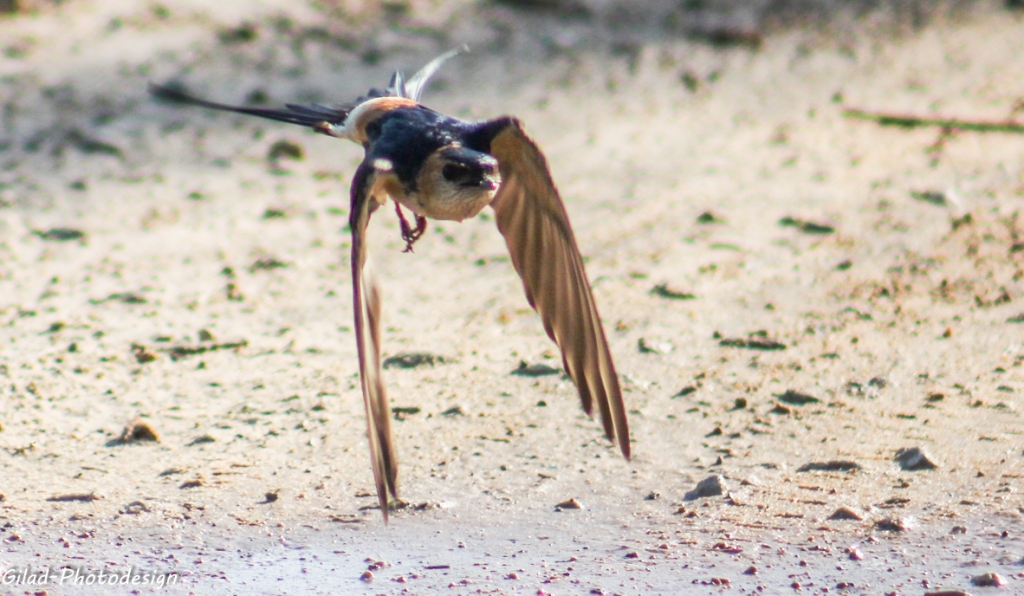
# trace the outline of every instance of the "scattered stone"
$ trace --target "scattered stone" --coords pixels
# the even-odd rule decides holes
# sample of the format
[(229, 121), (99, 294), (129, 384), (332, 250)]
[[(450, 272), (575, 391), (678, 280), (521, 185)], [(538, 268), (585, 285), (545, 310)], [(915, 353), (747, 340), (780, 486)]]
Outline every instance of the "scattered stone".
[(738, 507), (747, 507), (751, 504), (738, 495), (730, 491), (725, 494), (725, 502), (729, 504)]
[(739, 397), (735, 399), (734, 404), (732, 410), (742, 410), (748, 408), (748, 400), (743, 397)]
[[(191, 356), (221, 350), (238, 349), (247, 347), (248, 341), (244, 339), (238, 341), (192, 346), (194, 345), (176, 345), (160, 350), (168, 353), (172, 361), (176, 362)], [(200, 341), (204, 341), (201, 336)]]
[(558, 511), (569, 509), (576, 510), (581, 510), (585, 509), (584, 505), (575, 498), (570, 498), (559, 503), (555, 505), (555, 509)]
[(653, 491), (643, 498), (647, 501), (652, 501), (661, 499), (662, 495), (658, 492), (657, 491)]
[(755, 575), (758, 573), (758, 569), (754, 566), (750, 566), (742, 573), (745, 575)]
[(888, 386), (889, 382), (887, 378), (879, 376), (876, 376), (868, 381), (868, 385), (878, 389), (882, 389)]
[(198, 331), (198, 340), (201, 342), (210, 342), (215, 340), (214, 334), (205, 328)]
[(104, 497), (95, 493), (80, 493), (78, 494), (68, 494), (55, 496), (45, 499), (49, 502), (91, 502), (100, 500)]
[(407, 416), (413, 415), (417, 414), (421, 412), (421, 408), (413, 406), (409, 407), (394, 407), (391, 409), (393, 415), (396, 420), (405, 420)]
[(836, 232), (833, 226), (802, 220), (787, 216), (779, 220), (778, 225), (785, 227), (796, 227), (802, 232), (815, 235), (827, 235)]
[(143, 304), (147, 303), (146, 298), (139, 294), (134, 292), (123, 292), (119, 293), (113, 293), (102, 299), (89, 299), (90, 304), (101, 304), (112, 301), (120, 302), (124, 304)]
[(932, 470), (937, 469), (938, 465), (921, 449), (916, 446), (911, 448), (904, 448), (897, 451), (895, 459), (903, 470), (909, 471)]
[(945, 395), (941, 393), (932, 393), (926, 397), (925, 401), (929, 403), (937, 403), (942, 401), (945, 399)]
[(863, 520), (863, 516), (855, 510), (845, 506), (841, 506), (832, 513), (827, 519), (830, 520), (842, 520), (859, 521)]
[(950, 534), (966, 534), (967, 530), (966, 526), (960, 525), (958, 525), (951, 528)]
[(792, 409), (780, 403), (776, 403), (774, 407), (768, 413), (783, 415), (788, 415), (792, 413)]
[(931, 190), (932, 191), (911, 191), (911, 196), (916, 200), (928, 203), (937, 206), (947, 206), (948, 202), (946, 196), (943, 192)]
[(820, 403), (821, 400), (815, 397), (797, 392), (793, 390), (788, 390), (782, 394), (772, 394), (781, 401), (788, 404), (801, 406), (813, 403)]
[(972, 596), (972, 594), (968, 592), (961, 590), (942, 590), (938, 591), (933, 591), (925, 592), (923, 596)]
[(140, 501), (132, 501), (124, 507), (124, 508), (121, 512), (122, 514), (137, 515), (141, 513), (150, 511), (148, 507), (144, 503)]
[(267, 504), (272, 503), (278, 501), (279, 497), (279, 491), (269, 491), (265, 493), (265, 499), (262, 503)]
[(80, 130), (74, 129), (67, 134), (64, 141), (85, 154), (103, 154), (123, 159), (124, 155), (123, 151), (115, 145), (87, 135)]
[(361, 573), (360, 580), (364, 582), (369, 583), (373, 581), (374, 577), (373, 573), (368, 570)]
[(690, 385), (692, 386), (687, 386), (683, 388), (676, 394), (672, 396), (673, 399), (687, 396), (697, 391), (697, 387)]
[(561, 372), (558, 368), (542, 363), (528, 363), (523, 359), (517, 368), (511, 374), (519, 376), (536, 377), (558, 374)]
[(156, 359), (156, 355), (148, 350), (143, 346), (139, 344), (132, 344), (131, 347), (133, 354), (139, 364), (145, 364), (153, 361)]
[(710, 224), (725, 223), (726, 220), (717, 216), (711, 211), (706, 211), (697, 216), (696, 223), (701, 224)]
[(443, 364), (449, 361), (446, 357), (425, 352), (410, 352), (408, 353), (402, 353), (386, 358), (381, 366), (385, 369), (395, 368), (410, 369), (417, 368), (423, 366), (434, 366), (438, 364)]
[(711, 549), (716, 551), (723, 552), (727, 554), (739, 554), (743, 552), (743, 549), (737, 545), (731, 545), (724, 542), (718, 542), (711, 547)]
[(911, 529), (911, 525), (908, 519), (897, 517), (891, 517), (880, 520), (875, 523), (875, 529), (879, 531), (901, 533)]
[(266, 256), (258, 259), (251, 264), (248, 268), (251, 273), (262, 270), (270, 270), (274, 269), (287, 268), (289, 265), (285, 262), (270, 256)]
[(699, 482), (694, 489), (686, 493), (684, 497), (684, 501), (690, 501), (706, 497), (725, 495), (726, 489), (727, 491), (723, 476), (715, 474)]
[(267, 158), (269, 162), (277, 162), (282, 158), (286, 158), (298, 161), (304, 159), (304, 151), (301, 145), (292, 141), (281, 139), (272, 144), (268, 151)]
[(639, 559), (639, 555), (636, 551), (632, 551), (625, 554), (624, 558), (629, 559)]
[(638, 349), (640, 353), (651, 353), (665, 355), (671, 353), (674, 349), (674, 345), (670, 342), (649, 343), (645, 338), (640, 338), (638, 341)]
[(79, 229), (63, 228), (54, 228), (44, 231), (35, 230), (33, 233), (44, 240), (61, 242), (77, 240), (84, 238), (87, 235)]
[(995, 572), (988, 572), (980, 575), (973, 576), (971, 580), (972, 584), (979, 587), (1002, 587), (1006, 585), (1005, 579)]
[(775, 341), (763, 338), (727, 338), (720, 340), (719, 345), (722, 347), (731, 347), (767, 351), (778, 351), (786, 349), (786, 345), (780, 342)]
[(460, 406), (454, 406), (440, 413), (443, 416), (461, 416), (466, 415)]
[(216, 442), (215, 438), (208, 434), (205, 434), (197, 437), (187, 444), (187, 446), (192, 446)]
[(127, 425), (119, 438), (119, 442), (123, 444), (138, 442), (160, 442), (160, 436), (149, 424), (140, 418), (136, 418)]
[[(904, 497), (894, 497), (884, 501), (883, 503), (878, 505), (878, 507), (883, 508), (905, 507), (907, 505), (911, 503), (911, 499)], [(894, 487), (899, 488), (905, 488), (909, 487), (909, 483), (904, 485), (902, 482)]]
[(506, 575), (505, 574), (505, 579), (510, 580), (518, 580), (519, 578), (518, 574), (515, 572), (511, 572)]
[(850, 560), (859, 561), (863, 560), (864, 558), (863, 552), (861, 550), (858, 545), (852, 545), (846, 548), (846, 552)]
[[(363, 561), (369, 564), (368, 565), (367, 570), (372, 571), (377, 571), (384, 568), (390, 568), (392, 565), (388, 562), (381, 560), (376, 560), (368, 558)], [(462, 544), (460, 541), (460, 545)]]
[(843, 460), (831, 460), (824, 462), (813, 462), (807, 463), (798, 468), (797, 472), (819, 471), (832, 472), (840, 471), (845, 472), (861, 471), (862, 466), (855, 462)]
[(696, 298), (695, 294), (671, 288), (666, 284), (660, 284), (653, 287), (650, 293), (663, 298), (675, 300), (691, 300)]
[(179, 487), (181, 489), (188, 489), (200, 487), (204, 486), (205, 483), (203, 477), (197, 477), (196, 479), (183, 482)]

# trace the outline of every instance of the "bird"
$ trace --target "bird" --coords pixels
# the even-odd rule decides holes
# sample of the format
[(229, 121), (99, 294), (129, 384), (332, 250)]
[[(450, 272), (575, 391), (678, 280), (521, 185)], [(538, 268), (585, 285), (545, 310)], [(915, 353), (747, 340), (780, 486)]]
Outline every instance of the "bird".
[[(393, 199), (407, 253), (424, 234), (428, 219), (462, 221), (491, 206), (530, 306), (537, 311), (548, 336), (560, 347), (564, 369), (577, 388), (583, 410), (592, 418), (596, 404), (606, 436), (629, 461), (631, 452), (627, 417), (619, 380), (569, 218), (544, 156), (519, 119), (508, 115), (481, 121), (467, 121), (442, 114), (419, 102), (430, 78), (447, 60), (469, 49), (464, 46), (437, 56), (407, 81), (401, 71), (394, 72), (386, 89), (373, 89), (355, 101), (336, 107), (319, 104), (285, 104), (284, 109), (235, 106), (208, 101), (185, 93), (180, 87), (149, 84), (149, 93), (161, 100), (250, 115), (303, 126), (328, 136), (352, 141), (362, 146), (366, 155), (352, 176), (350, 199), (351, 259), (355, 336), (375, 488), (385, 524), (391, 504), (400, 504), (397, 488), (398, 464), (390, 427), (390, 409), (381, 370), (381, 293), (374, 277), (367, 275), (366, 233), (370, 215)], [(412, 212), (415, 225), (408, 223), (402, 207)]]

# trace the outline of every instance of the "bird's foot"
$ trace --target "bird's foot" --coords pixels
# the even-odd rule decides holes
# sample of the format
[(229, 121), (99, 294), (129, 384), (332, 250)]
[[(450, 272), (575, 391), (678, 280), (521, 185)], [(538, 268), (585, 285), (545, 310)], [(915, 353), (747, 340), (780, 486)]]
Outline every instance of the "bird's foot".
[(416, 223), (415, 229), (409, 224), (405, 217), (400, 204), (396, 202), (396, 209), (399, 219), (402, 239), (406, 242), (406, 246), (403, 252), (412, 252), (414, 243), (422, 237), (426, 230), (427, 226), (427, 221), (425, 217), (419, 215), (415, 215)]

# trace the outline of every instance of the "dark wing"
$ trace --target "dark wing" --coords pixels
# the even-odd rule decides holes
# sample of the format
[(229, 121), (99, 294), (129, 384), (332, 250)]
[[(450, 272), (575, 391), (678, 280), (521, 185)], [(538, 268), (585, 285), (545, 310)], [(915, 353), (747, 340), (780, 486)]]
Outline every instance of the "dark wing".
[(500, 188), (491, 205), (495, 211), (498, 228), (506, 240), (514, 267), (522, 279), (528, 301), (538, 311), (547, 333), (562, 350), (564, 367), (577, 386), (585, 412), (591, 416), (594, 402), (598, 405), (606, 435), (619, 446), (625, 458), (631, 457), (627, 420), (619, 383), (580, 254), (563, 204), (551, 178), (546, 160), (538, 148), (524, 132), (521, 123), (513, 118), (502, 118), (481, 125), (480, 134), (490, 138), (488, 153), (498, 160), (502, 180)]
[(366, 260), (365, 234), (374, 202), (371, 195), (377, 172), (365, 161), (357, 170), (352, 183), (350, 222), (352, 237), (351, 265), (353, 281), (354, 321), (361, 382), (367, 421), (367, 431), (378, 500), (386, 523), (388, 516), (389, 497), (397, 500), (397, 462), (390, 431), (390, 411), (381, 373), (380, 350), (380, 318), (381, 302), (379, 289), (372, 277), (366, 279), (364, 267)]
[(180, 90), (171, 87), (157, 85), (150, 82), (148, 89), (153, 96), (170, 102), (201, 106), (208, 108), (256, 116), (289, 123), (312, 127), (323, 122), (327, 122), (334, 125), (339, 125), (343, 123), (351, 108), (335, 108), (318, 104), (301, 105), (293, 104), (286, 104), (285, 109), (259, 108), (252, 108), (230, 105), (207, 101), (187, 94)]

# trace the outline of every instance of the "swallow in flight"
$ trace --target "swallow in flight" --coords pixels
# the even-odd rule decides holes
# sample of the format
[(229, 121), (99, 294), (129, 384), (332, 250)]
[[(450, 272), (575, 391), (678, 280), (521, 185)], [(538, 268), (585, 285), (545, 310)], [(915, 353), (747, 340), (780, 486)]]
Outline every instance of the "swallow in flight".
[[(584, 267), (563, 203), (550, 174), (545, 158), (517, 118), (507, 116), (472, 123), (444, 115), (418, 103), (423, 89), (443, 62), (462, 51), (464, 47), (439, 56), (408, 80), (396, 71), (385, 91), (374, 89), (354, 103), (339, 107), (287, 104), (284, 109), (237, 107), (198, 99), (172, 88), (150, 84), (149, 92), (162, 99), (262, 117), (308, 127), (317, 132), (361, 144), (366, 155), (352, 177), (350, 216), (355, 332), (376, 492), (386, 522), (390, 503), (397, 500), (397, 461), (390, 430), (390, 411), (381, 372), (381, 301), (379, 287), (365, 271), (366, 253), (365, 235), (370, 215), (391, 198), (395, 203), (407, 252), (426, 230), (426, 218), (462, 221), (491, 206), (530, 304), (540, 315), (545, 331), (561, 350), (565, 370), (577, 386), (584, 411), (591, 416), (596, 402), (606, 435), (629, 459), (630, 447), (626, 413), (616, 372)], [(409, 225), (401, 208), (412, 211), (416, 225)]]

